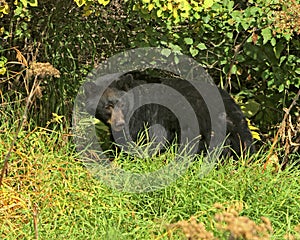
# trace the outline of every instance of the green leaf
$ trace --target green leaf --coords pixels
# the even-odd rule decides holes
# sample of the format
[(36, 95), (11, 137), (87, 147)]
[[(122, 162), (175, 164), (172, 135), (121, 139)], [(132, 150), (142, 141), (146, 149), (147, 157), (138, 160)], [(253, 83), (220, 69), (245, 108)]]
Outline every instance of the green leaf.
[(227, 32), (226, 34), (228, 38), (232, 39), (233, 37), (233, 32)]
[(161, 50), (161, 54), (167, 57), (171, 54), (171, 50), (166, 48), (165, 48)]
[(28, 2), (30, 6), (35, 7), (39, 6), (38, 5), (38, 0), (31, 0)]
[(234, 6), (234, 1), (229, 1), (227, 5), (227, 9), (230, 11), (232, 11)]
[[(10, 9), (9, 5), (5, 2), (0, 6), (0, 13), (6, 14), (9, 14), (10, 10)], [(1, 31), (0, 33), (1, 35)], [(1, 17), (1, 14), (0, 15)]]
[(86, 0), (74, 0), (78, 7), (80, 7), (84, 5), (85, 3), (86, 5)]
[(184, 12), (180, 12), (180, 16), (184, 19), (184, 18), (188, 18), (189, 16), (189, 12), (185, 11)]
[(163, 11), (160, 9), (158, 9), (156, 13), (157, 15), (157, 17), (161, 17), (163, 15)]
[(251, 132), (253, 139), (260, 140), (261, 140), (259, 133), (255, 132), (257, 131), (252, 131), (251, 129)]
[(253, 99), (249, 99), (246, 103), (241, 106), (241, 108), (247, 118), (254, 117), (252, 116), (256, 115), (260, 108), (260, 104), (258, 103)]
[(214, 2), (214, 0), (204, 0), (203, 7), (205, 9), (211, 8)]
[(198, 12), (195, 12), (193, 15), (196, 20), (200, 19), (200, 16)]
[(7, 68), (3, 67), (1, 68), (0, 69), (0, 75), (4, 75), (6, 73), (6, 69)]
[(167, 46), (167, 42), (162, 40), (160, 42), (161, 45), (166, 46)]
[(286, 33), (282, 35), (284, 36), (283, 37), (288, 41), (290, 40), (292, 35), (290, 33)]
[(241, 12), (242, 11), (235, 10), (233, 11), (232, 11), (231, 15), (234, 20), (239, 23), (243, 17), (243, 16)]
[(256, 6), (252, 6), (254, 7), (250, 7), (250, 11), (251, 15), (255, 16), (257, 12), (258, 12), (258, 13), (262, 11), (262, 9)]
[(172, 43), (169, 44), (169, 48), (170, 48), (175, 52), (181, 52), (182, 50), (182, 48), (178, 45), (176, 45)]
[(279, 41), (274, 47), (274, 52), (277, 59), (279, 59), (283, 50), (285, 49), (285, 45), (283, 41)]
[(199, 50), (203, 50), (207, 49), (206, 45), (204, 43), (200, 43), (196, 46)]
[(246, 121), (247, 119), (248, 126), (251, 132), (253, 139), (260, 140), (261, 140), (259, 133), (257, 131), (260, 129), (252, 125), (249, 119), (247, 117)]
[(284, 84), (281, 84), (278, 89), (279, 92), (282, 92), (283, 91), (285, 87)]
[(274, 84), (275, 80), (274, 82), (274, 79), (271, 79), (267, 81), (267, 84), (268, 88), (272, 88)]
[(7, 62), (7, 58), (6, 58), (3, 56), (1, 56), (0, 59), (0, 66), (1, 68), (4, 67)]
[(178, 55), (177, 57), (175, 54), (174, 59), (175, 64), (178, 64), (179, 62), (179, 60)]
[(173, 36), (175, 39), (179, 39), (182, 38), (178, 35), (180, 34), (174, 33)]
[(207, 24), (211, 19), (211, 16), (209, 15), (204, 16), (202, 18), (203, 22)]
[[(264, 70), (261, 74), (262, 79), (265, 80), (269, 79), (269, 78), (271, 74), (269, 69), (265, 69), (267, 70)], [(268, 85), (269, 83), (271, 81), (268, 81)]]
[(203, 24), (204, 27), (208, 29), (208, 31), (214, 31), (214, 27), (211, 25), (207, 24)]
[(98, 0), (98, 3), (104, 6), (107, 6), (105, 5), (109, 4), (110, 0)]
[(188, 45), (192, 45), (193, 43), (193, 39), (191, 38), (184, 38), (184, 42)]
[(150, 11), (156, 6), (152, 3), (148, 5), (148, 11)]
[(25, 8), (27, 8), (28, 1), (26, 0), (20, 0), (20, 1)]
[(250, 24), (251, 23), (247, 20), (249, 19), (243, 19), (241, 22), (241, 24), (244, 30), (247, 30), (249, 28)]
[(231, 73), (233, 74), (237, 74), (237, 66), (234, 64), (231, 69)]
[(191, 46), (189, 50), (193, 58), (194, 57), (199, 53), (199, 50), (195, 48), (192, 46)]
[(276, 40), (273, 36), (271, 40), (271, 44), (273, 47), (276, 46)]
[(263, 37), (263, 44), (265, 44), (269, 41), (270, 41), (272, 37), (272, 33), (270, 28), (265, 28), (261, 31), (263, 32), (261, 33)]

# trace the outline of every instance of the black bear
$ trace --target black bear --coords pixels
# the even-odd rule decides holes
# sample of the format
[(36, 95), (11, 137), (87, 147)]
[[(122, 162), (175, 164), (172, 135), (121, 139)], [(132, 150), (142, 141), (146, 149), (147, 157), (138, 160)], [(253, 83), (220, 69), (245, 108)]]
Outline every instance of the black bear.
[[(199, 145), (198, 152), (205, 150), (214, 134), (212, 131), (210, 115), (204, 99), (199, 93), (188, 81), (177, 78), (145, 78), (137, 77), (131, 74), (122, 74), (113, 76), (116, 79), (106, 88), (101, 97), (99, 95), (103, 87), (103, 79), (95, 82), (87, 82), (84, 86), (84, 90), (86, 98), (85, 105), (87, 112), (93, 115), (105, 124), (109, 126), (114, 136), (122, 137), (127, 136), (125, 142), (129, 135), (130, 140), (136, 141), (140, 131), (145, 129), (145, 126), (149, 126), (152, 130), (154, 139), (159, 143), (172, 142), (175, 138), (180, 139), (180, 136), (184, 134), (184, 131), (189, 131), (189, 126), (182, 126), (173, 112), (168, 108), (157, 103), (149, 103), (145, 104), (131, 112), (132, 106), (142, 99), (146, 94), (147, 88), (141, 88), (139, 94), (128, 95), (128, 91), (138, 86), (147, 86), (147, 83), (163, 84), (172, 88), (184, 95), (186, 99), (191, 105), (196, 115), (200, 130)], [(227, 146), (222, 152), (222, 156), (238, 156), (247, 150), (253, 151), (252, 141), (252, 136), (243, 113), (228, 93), (218, 88), (225, 107), (225, 112), (220, 114), (224, 119), (226, 123), (226, 138), (223, 145)], [(182, 108), (182, 102), (174, 102), (175, 108)], [(155, 96), (155, 92), (151, 93)], [(128, 126), (127, 130), (124, 126)]]
[(123, 108), (127, 105), (120, 102), (121, 97), (123, 96), (125, 92), (114, 88), (107, 88), (104, 92), (99, 102), (99, 95), (100, 87), (92, 82), (85, 83), (85, 93), (87, 96), (85, 104), (86, 109), (88, 113), (93, 114), (97, 119), (101, 120), (104, 124), (109, 124), (112, 129), (116, 131), (121, 131), (125, 124), (124, 112), (127, 111)]
[[(180, 128), (178, 120), (171, 111), (167, 108), (158, 104), (145, 104), (134, 111), (131, 116), (127, 116), (130, 112), (129, 110), (139, 99), (143, 93), (132, 95), (126, 95), (127, 91), (146, 82), (141, 80), (134, 80), (131, 74), (121, 76), (113, 76), (117, 79), (112, 84), (103, 91), (101, 98), (99, 98), (99, 94), (103, 88), (103, 81), (95, 82), (87, 82), (84, 84), (85, 100), (85, 107), (87, 112), (105, 124), (110, 127), (114, 141), (119, 140), (119, 142), (126, 143), (126, 141), (136, 141), (140, 132), (149, 126), (149, 132), (151, 141), (155, 145), (163, 145), (174, 140)], [(129, 126), (124, 136), (124, 133), (126, 124)], [(160, 128), (160, 126), (164, 126), (164, 128)]]

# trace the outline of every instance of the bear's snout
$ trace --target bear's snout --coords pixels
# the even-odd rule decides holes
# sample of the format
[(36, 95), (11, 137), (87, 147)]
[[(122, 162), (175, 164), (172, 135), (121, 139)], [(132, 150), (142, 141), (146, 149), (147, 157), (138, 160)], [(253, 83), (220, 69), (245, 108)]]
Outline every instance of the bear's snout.
[(119, 131), (123, 130), (123, 129), (125, 126), (125, 122), (124, 115), (121, 109), (116, 107), (115, 107), (112, 112), (110, 122), (111, 126), (113, 130), (118, 132)]

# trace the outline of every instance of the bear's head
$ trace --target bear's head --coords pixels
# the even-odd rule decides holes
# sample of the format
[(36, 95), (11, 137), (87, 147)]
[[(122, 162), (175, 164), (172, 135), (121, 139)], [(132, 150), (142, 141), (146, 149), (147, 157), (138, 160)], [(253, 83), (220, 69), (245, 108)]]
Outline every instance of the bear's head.
[(129, 104), (127, 98), (123, 97), (126, 92), (121, 90), (119, 90), (113, 87), (108, 87), (103, 93), (101, 97), (99, 95), (101, 91), (101, 87), (97, 85), (93, 82), (87, 82), (84, 86), (85, 98), (86, 96), (85, 103), (85, 107), (87, 112), (107, 125), (111, 127), (111, 129), (118, 132), (124, 129), (125, 123), (125, 117)]

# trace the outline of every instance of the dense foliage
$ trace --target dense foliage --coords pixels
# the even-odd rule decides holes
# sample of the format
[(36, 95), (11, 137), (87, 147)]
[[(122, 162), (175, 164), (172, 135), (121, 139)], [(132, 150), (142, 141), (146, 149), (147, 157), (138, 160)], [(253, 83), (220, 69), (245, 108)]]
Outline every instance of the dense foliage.
[[(298, 98), (300, 94), (300, 0), (152, 0), (71, 0), (0, 0), (0, 195), (0, 239), (184, 239), (300, 239), (299, 211), (300, 193), (299, 161), (300, 151), (300, 107)], [(128, 49), (148, 46), (168, 48), (189, 55), (202, 64), (219, 86), (229, 91), (239, 104), (251, 123), (253, 132), (264, 146), (251, 155), (243, 156), (237, 161), (230, 159), (226, 163), (220, 163), (202, 179), (199, 174), (203, 171), (200, 154), (189, 170), (169, 186), (159, 191), (139, 194), (115, 191), (100, 181), (84, 166), (74, 145), (70, 129), (73, 100), (86, 76), (96, 65), (114, 55)], [(148, 173), (168, 164), (174, 157), (176, 146), (160, 156), (141, 158), (120, 152), (111, 151), (115, 166), (130, 171)], [(94, 128), (103, 130), (103, 125), (97, 121)]]
[[(234, 94), (236, 99), (241, 105), (247, 117), (259, 128), (260, 132), (272, 136), (271, 132), (276, 130), (284, 115), (283, 109), (289, 107), (300, 86), (300, 57), (299, 53), (300, 41), (300, 3), (296, 0), (284, 0), (235, 1), (231, 0), (175, 1), (150, 0), (134, 1), (74, 0), (74, 2), (49, 0), (21, 0), (19, 1), (1, 1), (0, 12), (2, 17), (1, 36), (2, 40), (0, 59), (1, 89), (11, 91), (5, 92), (11, 101), (24, 99), (33, 81), (25, 72), (31, 67), (31, 62), (49, 62), (60, 71), (60, 78), (55, 79), (51, 73), (41, 79), (31, 112), (39, 124), (46, 124), (53, 113), (69, 117), (72, 109), (72, 99), (85, 76), (98, 62), (126, 49), (149, 46), (158, 46), (165, 47), (188, 54), (201, 63), (220, 86)], [(299, 105), (295, 104), (290, 113), (294, 126), (299, 127)], [(299, 141), (299, 135), (292, 133), (292, 141)]]

